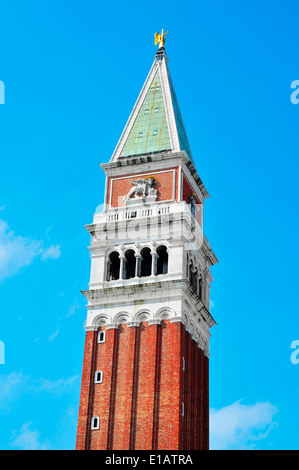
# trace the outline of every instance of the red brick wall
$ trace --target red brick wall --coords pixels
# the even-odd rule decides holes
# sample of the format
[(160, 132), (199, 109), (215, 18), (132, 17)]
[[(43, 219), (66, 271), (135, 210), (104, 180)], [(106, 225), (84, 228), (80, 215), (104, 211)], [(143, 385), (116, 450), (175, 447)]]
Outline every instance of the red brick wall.
[(117, 362), (117, 373), (115, 391), (115, 402), (113, 411), (114, 415), (114, 423), (112, 449), (129, 449), (130, 437), (130, 427), (132, 398), (132, 389), (134, 365), (134, 352), (136, 328), (129, 328), (124, 324), (118, 327), (119, 340)]
[(89, 429), (91, 417), (93, 396), (93, 382), (94, 364), (95, 348), (97, 332), (93, 331), (87, 331), (86, 333), (84, 354), (83, 369), (82, 374), (81, 389), (78, 422), (76, 448), (78, 450), (84, 450), (88, 448), (89, 444), (88, 440), (90, 435)]
[[(106, 342), (97, 344), (97, 333), (87, 331), (82, 379), (77, 442), (76, 449), (153, 450), (187, 450), (208, 448), (208, 360), (181, 323), (165, 320), (159, 325), (149, 325), (145, 322), (136, 327), (129, 327), (125, 324), (106, 331)], [(90, 424), (92, 416), (100, 416), (100, 430), (90, 430)], [(99, 384), (94, 383), (95, 370), (103, 370), (103, 383)], [(183, 356), (185, 360), (185, 371), (183, 371)], [(184, 403), (184, 416), (182, 416), (182, 403)]]
[(180, 441), (181, 417), (181, 389), (180, 385), (181, 379), (181, 370), (182, 366), (181, 361), (181, 323), (171, 323), (167, 320), (162, 322), (161, 327), (161, 354), (160, 363), (161, 373), (160, 371), (158, 418), (158, 430), (157, 449), (162, 450), (178, 450)]
[(207, 356), (204, 356), (203, 360), (204, 364), (203, 381), (203, 423), (204, 421), (203, 428), (203, 449), (208, 451), (209, 447), (209, 423), (207, 419), (205, 419), (208, 414), (209, 410), (209, 361)]
[[(148, 177), (149, 173), (135, 173), (116, 179), (110, 178), (108, 179), (107, 206), (109, 210), (111, 201), (111, 208), (123, 207), (127, 204), (122, 200), (128, 193), (132, 186), (130, 182), (132, 180), (136, 180)], [(175, 195), (175, 199), (177, 199), (177, 194), (178, 168), (166, 170), (161, 173), (154, 172), (149, 174), (155, 176), (156, 182), (153, 189), (157, 189), (157, 197), (156, 201), (161, 201), (173, 200), (173, 194)]]
[(118, 331), (114, 329), (108, 329), (106, 332), (106, 336), (105, 343), (98, 343), (95, 360), (96, 364), (95, 370), (101, 370), (103, 373), (103, 382), (98, 384), (93, 384), (94, 390), (92, 409), (93, 411), (92, 416), (97, 415), (100, 419), (100, 429), (91, 432), (90, 448), (98, 448), (107, 449), (109, 445), (109, 423), (111, 427), (111, 424), (109, 420), (110, 416), (109, 410), (113, 388), (113, 375), (116, 355), (115, 350), (117, 347), (117, 337)]
[(205, 377), (206, 369), (206, 361), (207, 359), (202, 350), (199, 350), (200, 362), (200, 369), (199, 367), (200, 375), (200, 382), (201, 384), (199, 396), (199, 442), (200, 448), (206, 450), (207, 448), (207, 440), (208, 420), (206, 419), (207, 407), (207, 399), (205, 395), (207, 391), (207, 386), (208, 382)]
[(134, 391), (135, 400), (134, 405), (132, 443), (132, 447), (137, 450), (151, 449), (153, 444), (156, 423), (154, 423), (155, 403), (155, 398), (158, 391), (159, 372), (157, 376), (156, 375), (160, 352), (157, 348), (158, 333), (158, 325), (154, 325), (148, 326), (148, 323), (144, 322), (138, 327), (138, 352), (136, 358), (136, 387)]

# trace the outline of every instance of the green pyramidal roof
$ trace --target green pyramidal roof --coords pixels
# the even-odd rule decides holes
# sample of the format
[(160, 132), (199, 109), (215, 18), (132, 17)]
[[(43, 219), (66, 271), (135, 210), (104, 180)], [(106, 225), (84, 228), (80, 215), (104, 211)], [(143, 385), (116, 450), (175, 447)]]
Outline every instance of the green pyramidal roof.
[(175, 151), (185, 150), (192, 163), (193, 163), (192, 153), (189, 145), (178, 103), (167, 65), (168, 60), (165, 51), (159, 50), (157, 54), (153, 65), (150, 71), (118, 144), (113, 154), (112, 161), (120, 158), (162, 151)]
[(185, 150), (187, 154), (192, 162), (193, 164), (193, 159), (191, 151), (185, 130), (177, 99), (176, 96), (173, 85), (170, 75), (169, 76), (170, 91), (171, 93), (172, 101), (176, 124), (178, 136), (179, 140), (180, 150)]
[(159, 72), (158, 70), (155, 74), (149, 89), (146, 95), (130, 133), (121, 152), (121, 157), (133, 155), (143, 154), (165, 150), (171, 150), (171, 146), (170, 141), (166, 117)]

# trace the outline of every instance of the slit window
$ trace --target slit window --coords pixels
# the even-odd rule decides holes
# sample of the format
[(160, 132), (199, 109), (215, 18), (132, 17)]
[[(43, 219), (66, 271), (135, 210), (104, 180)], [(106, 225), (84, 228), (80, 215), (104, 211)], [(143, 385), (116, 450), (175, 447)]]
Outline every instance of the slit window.
[(94, 416), (91, 421), (91, 429), (94, 430), (99, 429), (99, 427), (100, 421), (98, 416)]
[(102, 383), (103, 381), (103, 372), (101, 371), (96, 371), (95, 376), (95, 383)]
[(146, 247), (141, 250), (141, 277), (151, 276), (152, 262), (152, 255), (150, 250), (151, 249)]
[(108, 269), (108, 281), (114, 280), (118, 280), (119, 279), (120, 271), (120, 262), (119, 253), (115, 251), (111, 253), (110, 252), (108, 263), (109, 268)]
[(166, 246), (162, 245), (157, 248), (158, 261), (157, 259), (157, 275), (162, 274), (167, 274), (168, 270), (168, 254)]
[(200, 299), (201, 301), (202, 299), (202, 279), (200, 276), (198, 283), (198, 296)]
[(127, 250), (125, 254), (126, 263), (125, 264), (125, 268), (124, 279), (130, 279), (135, 277), (136, 265), (136, 259), (134, 250)]
[(106, 336), (105, 331), (101, 330), (100, 332), (99, 330), (98, 337), (98, 343), (105, 343), (105, 340)]

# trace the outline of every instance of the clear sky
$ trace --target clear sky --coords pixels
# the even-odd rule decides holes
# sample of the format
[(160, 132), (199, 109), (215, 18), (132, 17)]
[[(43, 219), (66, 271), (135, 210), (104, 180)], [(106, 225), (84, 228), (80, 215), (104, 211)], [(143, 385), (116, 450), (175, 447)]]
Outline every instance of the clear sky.
[(298, 2), (289, 0), (233, 0), (141, 2), (135, 1), (8, 1), (0, 0), (0, 79), (5, 85), (5, 104), (0, 106), (0, 340), (5, 348), (5, 364), (0, 364), (0, 449), (74, 449), (84, 344), (85, 299), (80, 291), (88, 288), (90, 262), (88, 249), (89, 235), (83, 225), (91, 222), (96, 206), (103, 202), (104, 176), (99, 164), (109, 160), (153, 61), (156, 49), (153, 40), (155, 31), (168, 30), (166, 47), (170, 69), (198, 173), (212, 197), (205, 204), (204, 231), (221, 263), (213, 267), (212, 313), (218, 325), (212, 329), (210, 371), (211, 448), (299, 449), (298, 419), (299, 365), (291, 362), (291, 342), (299, 340), (298, 257), (298, 206), (299, 106), (291, 102), (291, 83), (299, 78), (299, 52)]

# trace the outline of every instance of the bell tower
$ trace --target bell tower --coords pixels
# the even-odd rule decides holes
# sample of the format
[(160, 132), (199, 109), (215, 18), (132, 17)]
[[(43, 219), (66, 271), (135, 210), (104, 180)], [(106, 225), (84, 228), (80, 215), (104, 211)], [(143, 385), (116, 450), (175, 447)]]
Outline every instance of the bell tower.
[(210, 328), (216, 324), (209, 311), (210, 284), (213, 280), (209, 269), (218, 261), (203, 233), (203, 206), (208, 193), (196, 170), (168, 67), (168, 59), (164, 47), (165, 39), (163, 34), (154, 37), (159, 46), (151, 69), (109, 163), (100, 164), (106, 175), (105, 201), (103, 211), (94, 213), (93, 222), (86, 227), (91, 236), (91, 269), (89, 289), (82, 292), (87, 300), (86, 334), (78, 422), (76, 450), (195, 450), (209, 448), (209, 350)]

